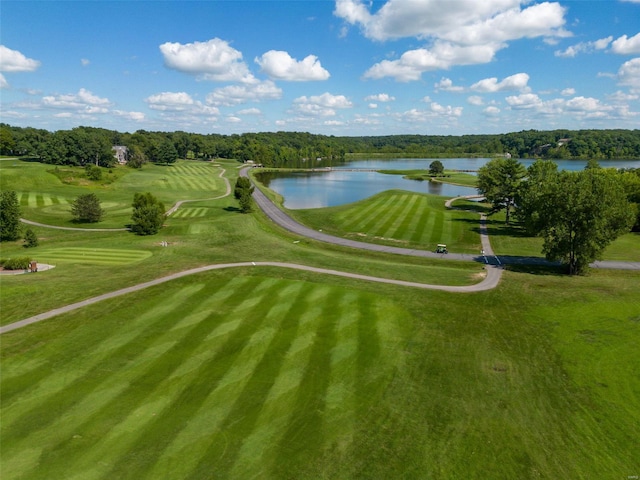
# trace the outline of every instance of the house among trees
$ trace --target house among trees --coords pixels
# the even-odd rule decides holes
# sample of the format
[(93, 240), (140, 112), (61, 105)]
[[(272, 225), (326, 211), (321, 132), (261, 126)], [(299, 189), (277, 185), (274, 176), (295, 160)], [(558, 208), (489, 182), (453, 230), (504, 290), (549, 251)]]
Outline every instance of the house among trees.
[(128, 148), (125, 146), (119, 145), (118, 145), (111, 147), (113, 148), (111, 149), (115, 151), (114, 156), (117, 160), (119, 164), (126, 164), (128, 160)]

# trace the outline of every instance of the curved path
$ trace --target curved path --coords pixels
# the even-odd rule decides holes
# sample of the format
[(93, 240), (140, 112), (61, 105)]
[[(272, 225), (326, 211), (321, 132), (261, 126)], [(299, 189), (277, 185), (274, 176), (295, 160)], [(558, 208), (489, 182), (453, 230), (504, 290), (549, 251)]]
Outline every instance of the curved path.
[[(22, 218), (19, 220), (25, 224), (40, 227), (61, 230), (92, 232), (113, 232), (130, 231), (130, 228), (116, 228), (112, 229), (106, 228), (91, 228), (69, 227), (57, 226), (39, 223)], [(223, 168), (218, 176), (225, 181), (226, 190), (224, 194), (216, 197), (201, 199), (197, 199), (181, 200), (177, 202), (166, 212), (166, 216), (170, 216), (172, 214), (185, 203), (190, 202), (196, 202), (216, 200), (230, 195), (231, 191), (231, 186), (229, 180), (222, 175), (227, 171)]]
[(49, 311), (0, 327), (0, 335), (56, 316), (65, 313), (105, 300), (141, 290), (186, 276), (214, 270), (230, 268), (259, 266), (269, 266), (299, 270), (354, 279), (425, 289), (437, 290), (451, 292), (478, 292), (495, 288), (500, 280), (501, 270), (491, 267), (487, 268), (487, 274), (481, 282), (473, 285), (465, 286), (451, 286), (435, 285), (376, 277), (308, 266), (281, 262), (241, 262), (237, 263), (216, 264), (200, 267), (180, 272), (143, 283), (91, 298)]

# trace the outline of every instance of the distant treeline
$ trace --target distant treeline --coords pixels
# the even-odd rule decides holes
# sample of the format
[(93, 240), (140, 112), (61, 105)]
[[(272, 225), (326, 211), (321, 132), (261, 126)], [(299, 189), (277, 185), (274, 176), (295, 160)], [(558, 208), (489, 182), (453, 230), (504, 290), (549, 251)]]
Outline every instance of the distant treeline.
[(446, 136), (422, 135), (403, 135), (344, 137), (319, 135), (301, 132), (250, 133), (229, 135), (188, 133), (183, 131), (169, 132), (154, 132), (139, 130), (134, 133), (124, 133), (95, 127), (81, 127), (53, 132), (41, 129), (16, 127), (0, 123), (0, 154), (34, 157), (51, 164), (85, 165), (91, 163), (103, 166), (112, 166), (116, 161), (111, 146), (118, 145), (126, 146), (128, 150), (127, 160), (131, 166), (137, 167), (148, 161), (168, 164), (179, 158), (210, 159), (217, 158), (232, 158), (242, 162), (251, 161), (271, 167), (316, 167), (342, 163), (349, 154), (379, 154), (436, 157), (512, 156), (516, 158), (589, 159), (640, 159), (640, 130), (564, 130), (544, 131), (530, 130), (505, 134)]

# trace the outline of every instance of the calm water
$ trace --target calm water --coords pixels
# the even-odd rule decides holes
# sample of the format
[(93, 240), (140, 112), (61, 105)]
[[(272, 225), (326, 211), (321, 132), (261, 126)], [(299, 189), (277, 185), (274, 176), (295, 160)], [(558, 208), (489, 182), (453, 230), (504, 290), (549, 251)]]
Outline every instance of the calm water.
[[(400, 175), (391, 175), (374, 172), (347, 171), (354, 168), (365, 169), (407, 170), (420, 169), (428, 169), (430, 163), (435, 159), (376, 159), (374, 160), (360, 160), (349, 162), (328, 172), (310, 172), (282, 173), (263, 175), (261, 178), (268, 187), (283, 196), (285, 207), (291, 209), (317, 208), (341, 205), (358, 201), (387, 190), (396, 189), (451, 197), (462, 195), (469, 195), (477, 193), (474, 188), (405, 179)], [(485, 158), (471, 159), (462, 158), (458, 159), (440, 159), (446, 169), (457, 170), (476, 170), (491, 159)], [(603, 167), (630, 168), (640, 168), (640, 160), (634, 161), (622, 161), (600, 162)], [(558, 160), (559, 169), (574, 170), (583, 170), (587, 161), (578, 161)], [(526, 168), (535, 160), (521, 160)]]

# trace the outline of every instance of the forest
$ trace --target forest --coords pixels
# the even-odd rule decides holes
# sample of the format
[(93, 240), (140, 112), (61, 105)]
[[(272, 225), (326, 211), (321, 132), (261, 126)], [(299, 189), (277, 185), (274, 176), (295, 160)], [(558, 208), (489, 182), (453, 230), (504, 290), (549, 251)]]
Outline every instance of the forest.
[(640, 130), (559, 130), (547, 131), (529, 130), (503, 134), (446, 136), (418, 135), (364, 136), (355, 137), (330, 136), (300, 132), (272, 132), (223, 135), (219, 134), (198, 134), (181, 131), (169, 132), (156, 132), (141, 130), (131, 133), (84, 126), (66, 130), (50, 131), (28, 127), (17, 127), (2, 123), (0, 127), (0, 155), (27, 156), (49, 164), (84, 166), (90, 164), (108, 167), (117, 162), (110, 147), (117, 145), (127, 146), (128, 151), (128, 165), (138, 167), (148, 161), (158, 163), (172, 163), (178, 158), (208, 159), (219, 158), (232, 158), (242, 162), (250, 160), (265, 166), (303, 168), (337, 164), (354, 154), (376, 154), (400, 156), (419, 156), (433, 158), (509, 156), (517, 158), (566, 159), (640, 159)]

